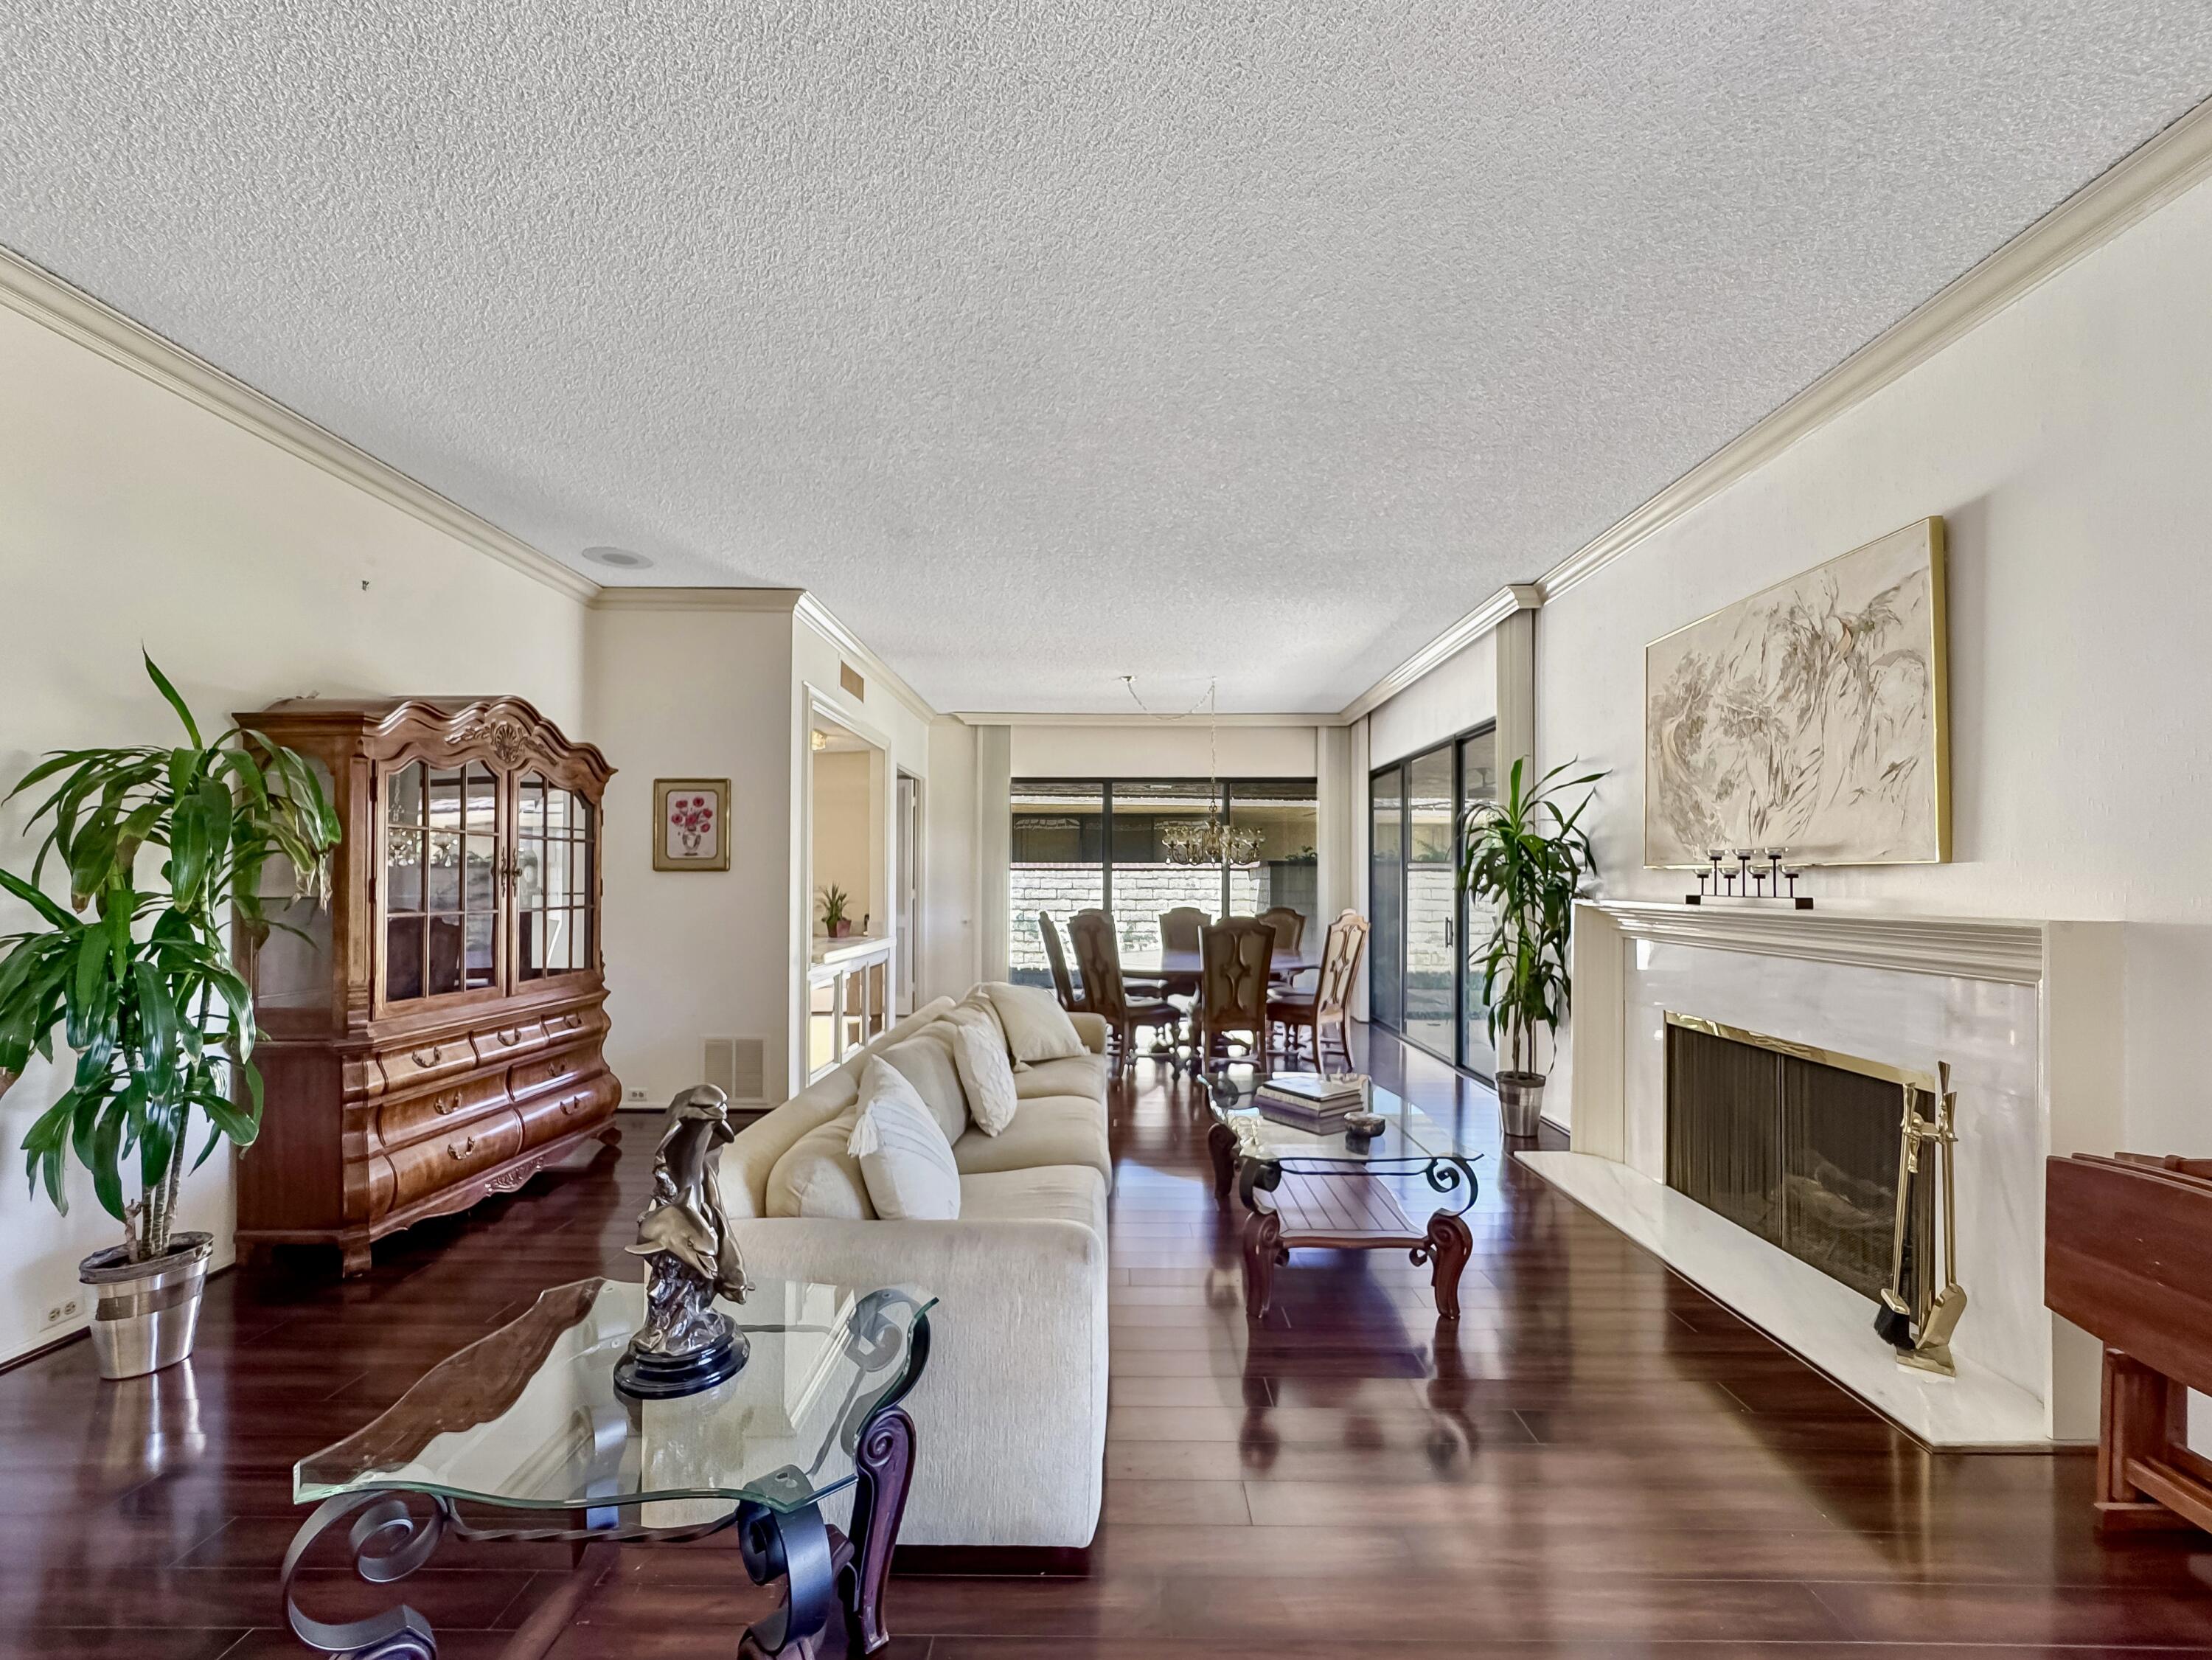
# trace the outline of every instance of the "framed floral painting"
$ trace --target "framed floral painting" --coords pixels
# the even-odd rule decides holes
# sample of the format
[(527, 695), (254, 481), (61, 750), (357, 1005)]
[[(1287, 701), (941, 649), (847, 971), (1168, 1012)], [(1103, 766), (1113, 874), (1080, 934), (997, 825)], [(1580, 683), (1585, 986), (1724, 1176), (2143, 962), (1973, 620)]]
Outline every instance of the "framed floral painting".
[(653, 868), (658, 871), (727, 871), (730, 862), (727, 823), (730, 786), (728, 779), (656, 779), (653, 789), (654, 811)]

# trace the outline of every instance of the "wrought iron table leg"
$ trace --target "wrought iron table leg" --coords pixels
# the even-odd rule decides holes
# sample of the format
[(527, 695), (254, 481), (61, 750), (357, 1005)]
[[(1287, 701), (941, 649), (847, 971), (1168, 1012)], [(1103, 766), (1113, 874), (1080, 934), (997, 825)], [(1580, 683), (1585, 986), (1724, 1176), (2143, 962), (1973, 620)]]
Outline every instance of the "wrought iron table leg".
[(1207, 1146), (1212, 1158), (1217, 1202), (1225, 1203), (1237, 1174), (1237, 1140), (1235, 1133), (1225, 1124), (1217, 1121), (1210, 1125), (1207, 1133)]
[(830, 1618), (840, 1612), (836, 1587), (836, 1574), (830, 1530), (816, 1505), (786, 1513), (749, 1502), (739, 1524), (740, 1551), (746, 1570), (755, 1584), (764, 1584), (781, 1576), (786, 1581), (784, 1603), (769, 1616), (748, 1627), (739, 1642), (739, 1660), (817, 1660)]
[(1257, 1322), (1265, 1316), (1270, 1305), (1274, 1268), (1289, 1255), (1282, 1244), (1280, 1219), (1273, 1211), (1255, 1210), (1247, 1219), (1243, 1231), (1243, 1264), (1248, 1321)]
[(361, 1660), (435, 1660), (437, 1650), (433, 1629), (425, 1616), (404, 1603), (386, 1612), (349, 1622), (325, 1622), (302, 1613), (294, 1596), (293, 1582), (309, 1548), (320, 1535), (359, 1511), (349, 1534), (357, 1574), (370, 1584), (392, 1584), (411, 1573), (430, 1558), (443, 1535), (448, 1514), (441, 1502), (420, 1520), (409, 1512), (404, 1499), (392, 1493), (372, 1491), (337, 1495), (320, 1505), (296, 1532), (283, 1564), (281, 1590), (288, 1621), (296, 1635), (312, 1648)]

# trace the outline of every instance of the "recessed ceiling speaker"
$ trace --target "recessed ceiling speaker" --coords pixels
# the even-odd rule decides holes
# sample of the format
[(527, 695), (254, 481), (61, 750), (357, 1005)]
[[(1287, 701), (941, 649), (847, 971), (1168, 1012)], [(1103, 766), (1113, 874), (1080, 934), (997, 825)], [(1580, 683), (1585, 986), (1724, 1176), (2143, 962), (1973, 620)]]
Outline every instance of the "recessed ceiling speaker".
[(648, 569), (653, 562), (647, 556), (618, 547), (602, 545), (585, 548), (580, 552), (585, 560), (603, 566), (624, 569)]

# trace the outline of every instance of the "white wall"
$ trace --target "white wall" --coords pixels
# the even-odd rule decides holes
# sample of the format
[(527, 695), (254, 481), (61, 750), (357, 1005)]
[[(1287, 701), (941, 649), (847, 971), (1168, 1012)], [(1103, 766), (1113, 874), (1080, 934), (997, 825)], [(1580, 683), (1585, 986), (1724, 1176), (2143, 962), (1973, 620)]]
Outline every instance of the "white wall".
[(923, 877), (923, 947), (918, 956), (921, 999), (960, 994), (981, 978), (980, 892), (977, 836), (976, 750), (975, 729), (951, 717), (939, 718), (927, 734), (929, 771), (924, 798), (926, 859)]
[(2212, 774), (2201, 762), (2212, 678), (2212, 590), (2204, 551), (2212, 510), (2212, 186), (2200, 186), (2016, 302), (1966, 337), (1547, 605), (1538, 615), (1538, 751), (1547, 765), (1573, 757), (1613, 769), (1594, 830), (1608, 893), (1664, 899), (1680, 879), (1641, 869), (1641, 697), (1644, 643), (1698, 616), (1929, 514), (1948, 523), (1954, 861), (1945, 867), (1821, 871), (1812, 880), (1817, 896), (1929, 912), (2126, 921), (2126, 1137), (2134, 1150), (2211, 1153)]
[(1381, 766), (1425, 750), (1498, 716), (1498, 707), (1495, 635), (1486, 633), (1373, 711), (1368, 718), (1371, 766)]
[[(812, 755), (811, 883), (816, 894), (835, 884), (848, 895), (848, 915), (856, 933), (866, 921), (886, 934), (892, 931), (889, 907), (877, 885), (875, 822), (881, 815), (872, 798), (872, 776), (876, 769), (875, 757), (864, 751), (825, 751)], [(810, 914), (817, 933), (821, 930), (817, 905)]]
[[(1211, 754), (1207, 730), (1201, 716), (1195, 723), (1141, 722), (1125, 725), (1014, 725), (1011, 728), (1012, 776), (1127, 778), (1208, 776)], [(1305, 777), (1316, 775), (1316, 728), (1309, 725), (1257, 726), (1222, 726), (1217, 733), (1219, 777)]]
[[(141, 644), (154, 654), (206, 723), (295, 694), (367, 695), (481, 690), (520, 693), (570, 733), (586, 737), (581, 605), (178, 395), (6, 308), (0, 309), (0, 616), (9, 621), (0, 660), (0, 788), (51, 747), (173, 740), (176, 727), (138, 666)], [(35, 1059), (0, 1109), (0, 1360), (63, 1335), (40, 1329), (45, 1307), (77, 1292), (76, 1261), (121, 1236), (77, 1173), (66, 1219), (27, 1193), (16, 1150), (29, 1123), (60, 1091), (51, 1070)], [(220, 1153), (188, 1182), (184, 1224), (218, 1234), (217, 1265), (228, 1262), (234, 1202), (230, 1158)], [(23, 803), (0, 811), (0, 859), (27, 870)], [(25, 925), (27, 912), (0, 900), (0, 933)]]
[[(625, 1087), (658, 1105), (700, 1079), (706, 1037), (763, 1037), (768, 1079), (784, 1078), (795, 973), (787, 976), (791, 915), (791, 617), (786, 611), (605, 610), (591, 613), (586, 657), (592, 735), (617, 770), (606, 798), (603, 836), (609, 1065)], [(652, 868), (653, 781), (674, 777), (730, 779), (728, 872), (656, 872)]]

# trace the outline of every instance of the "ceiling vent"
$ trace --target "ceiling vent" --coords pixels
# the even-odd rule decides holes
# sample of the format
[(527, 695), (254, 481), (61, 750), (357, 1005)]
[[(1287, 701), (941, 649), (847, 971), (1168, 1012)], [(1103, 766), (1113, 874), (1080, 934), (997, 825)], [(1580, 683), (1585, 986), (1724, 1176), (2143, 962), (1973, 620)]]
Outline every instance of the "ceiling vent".
[(721, 1089), (732, 1104), (764, 1104), (766, 1100), (766, 1047), (764, 1038), (732, 1037), (708, 1037), (704, 1041), (702, 1073), (706, 1082)]
[(840, 660), (840, 684), (842, 690), (858, 701), (866, 701), (866, 679), (849, 665)]

